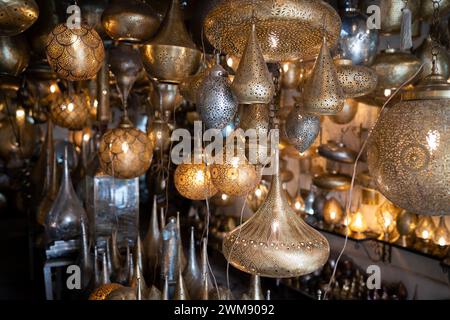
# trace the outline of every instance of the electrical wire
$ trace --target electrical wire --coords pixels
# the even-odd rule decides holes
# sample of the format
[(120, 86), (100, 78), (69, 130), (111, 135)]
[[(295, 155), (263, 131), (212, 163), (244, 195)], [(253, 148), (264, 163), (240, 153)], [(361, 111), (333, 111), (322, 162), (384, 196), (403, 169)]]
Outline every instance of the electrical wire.
[[(345, 220), (343, 221), (348, 221), (349, 212), (352, 201), (355, 180), (358, 162), (366, 146), (368, 141), (372, 134), (374, 129), (378, 123), (385, 108), (400, 91), (408, 84), (420, 74), (425, 64), (422, 64), (418, 70), (408, 79), (399, 86), (395, 91), (387, 100), (383, 105), (378, 115), (374, 124), (369, 131), (367, 137), (362, 145), (360, 150), (357, 156), (353, 169), (350, 189), (349, 194), (346, 205), (345, 214)], [(326, 300), (328, 294), (334, 281), (335, 276), (339, 262), (347, 246), (349, 234), (349, 227), (347, 224), (346, 229), (346, 234), (343, 247), (340, 252), (337, 259), (331, 276), (323, 297), (323, 300)]]

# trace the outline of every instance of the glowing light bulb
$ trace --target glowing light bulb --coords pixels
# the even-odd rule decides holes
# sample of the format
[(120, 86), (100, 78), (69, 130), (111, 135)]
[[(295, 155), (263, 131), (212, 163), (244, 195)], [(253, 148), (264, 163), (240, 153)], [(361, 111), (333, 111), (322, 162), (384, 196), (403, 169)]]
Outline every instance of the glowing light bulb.
[(384, 92), (385, 97), (389, 97), (391, 95), (392, 91), (391, 89), (385, 89)]
[(221, 197), (223, 201), (226, 201), (228, 199), (228, 195), (226, 194), (222, 194)]
[(196, 172), (196, 181), (199, 183), (203, 183), (204, 179), (204, 175), (203, 171), (200, 170)]
[(289, 71), (289, 65), (290, 64), (286, 63), (284, 64), (283, 65), (283, 70), (285, 73)]
[(56, 91), (56, 86), (57, 85), (54, 84), (50, 85), (50, 91), (51, 93), (55, 93)]
[(298, 201), (296, 201), (294, 205), (295, 209), (297, 210), (301, 210), (302, 206), (302, 204)]
[(67, 109), (70, 111), (68, 112), (72, 112), (74, 109), (74, 105), (71, 101), (67, 106)]
[(96, 108), (98, 107), (98, 101), (96, 98), (93, 103), (93, 107)]
[(125, 154), (126, 153), (129, 151), (129, 146), (127, 142), (123, 142), (121, 148), (122, 146), (122, 150)]
[(230, 56), (227, 60), (227, 64), (231, 69), (233, 66), (233, 58), (231, 57)]
[(336, 219), (336, 212), (335, 211), (331, 211), (330, 213), (330, 217), (332, 220)]
[(22, 122), (25, 118), (25, 110), (22, 108), (20, 108), (16, 110), (16, 117), (17, 121)]
[(90, 134), (88, 133), (84, 133), (83, 136), (83, 140), (86, 142), (88, 142), (90, 138)]
[(255, 191), (255, 196), (259, 198), (261, 197), (262, 193), (261, 189), (257, 188)]

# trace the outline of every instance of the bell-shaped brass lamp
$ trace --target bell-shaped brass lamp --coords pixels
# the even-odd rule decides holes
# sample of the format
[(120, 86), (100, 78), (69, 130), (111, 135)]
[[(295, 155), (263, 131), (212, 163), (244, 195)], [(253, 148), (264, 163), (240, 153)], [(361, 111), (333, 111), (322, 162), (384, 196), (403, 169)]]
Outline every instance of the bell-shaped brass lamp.
[(201, 53), (196, 47), (189, 35), (185, 26), (178, 0), (172, 0), (171, 5), (161, 26), (156, 36), (141, 48), (141, 52), (146, 70), (151, 77), (156, 79), (161, 82), (179, 83), (185, 78), (196, 73), (200, 65)]
[(264, 60), (261, 50), (257, 41), (255, 24), (253, 24), (247, 44), (242, 56), (232, 84), (232, 89), (240, 104), (266, 104), (270, 102), (274, 94), (275, 89), (271, 74), (270, 73)]
[(226, 235), (223, 242), (223, 254), (231, 265), (245, 272), (266, 277), (279, 278), (289, 278), (303, 275), (313, 272), (323, 266), (329, 255), (329, 244), (325, 237), (304, 222), (290, 207), (282, 188), (279, 172), (279, 152), (277, 147), (275, 153), (275, 171), (269, 193), (265, 201), (254, 215), (244, 223)]

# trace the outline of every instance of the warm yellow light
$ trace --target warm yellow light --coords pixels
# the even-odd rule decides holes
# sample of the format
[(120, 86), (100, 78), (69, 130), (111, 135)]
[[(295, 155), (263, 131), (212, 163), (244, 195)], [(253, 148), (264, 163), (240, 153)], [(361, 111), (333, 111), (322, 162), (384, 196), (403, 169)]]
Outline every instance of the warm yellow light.
[(93, 106), (95, 108), (99, 107), (98, 106), (98, 100), (96, 99), (94, 99)]
[(440, 141), (440, 135), (438, 131), (434, 130), (430, 130), (427, 135), (426, 140), (427, 140), (428, 148), (431, 154), (436, 150), (438, 149)]
[(260, 188), (257, 188), (255, 191), (255, 196), (259, 198), (262, 196), (262, 192)]
[(195, 175), (196, 182), (199, 183), (203, 183), (204, 181), (204, 174), (202, 170), (198, 170)]
[(21, 121), (20, 122), (24, 120), (25, 118), (25, 110), (22, 108), (20, 108), (16, 110), (16, 117), (17, 121)]
[(84, 133), (83, 136), (83, 140), (86, 142), (88, 142), (90, 138), (90, 134), (88, 133)]
[(384, 92), (385, 97), (389, 97), (391, 95), (392, 91), (391, 89), (385, 89)]
[(336, 216), (336, 212), (335, 211), (331, 211), (330, 214), (330, 218), (333, 220), (335, 220)]
[(362, 233), (366, 231), (367, 229), (367, 225), (363, 216), (360, 210), (358, 210), (353, 216), (350, 222), (349, 228), (354, 232), (358, 233)]
[(282, 67), (284, 72), (285, 72), (285, 73), (289, 71), (289, 64), (288, 63), (284, 63)]
[(122, 151), (125, 153), (127, 153), (129, 149), (129, 146), (127, 142), (123, 142), (122, 145)]
[(56, 91), (56, 85), (55, 84), (51, 84), (50, 87), (50, 91), (51, 93), (55, 93)]
[(297, 210), (301, 210), (302, 208), (302, 204), (298, 201), (297, 200), (294, 204), (295, 209)]
[(230, 56), (227, 60), (227, 64), (231, 69), (233, 66), (233, 58), (231, 57)]
[(430, 234), (429, 234), (428, 230), (423, 230), (421, 238), (427, 240), (425, 239), (429, 239)]
[(415, 231), (416, 236), (421, 239), (426, 240), (428, 240), (432, 238), (435, 227), (435, 225), (431, 217), (429, 216), (422, 216), (419, 221), (418, 225)]
[(445, 246), (450, 245), (450, 233), (445, 223), (445, 219), (442, 215), (438, 226), (434, 231), (433, 242), (438, 245), (442, 247)]
[(72, 112), (74, 108), (74, 105), (71, 101), (67, 106), (67, 109), (70, 111), (68, 112)]
[(221, 198), (224, 202), (225, 201), (228, 199), (228, 195), (226, 194), (221, 194)]

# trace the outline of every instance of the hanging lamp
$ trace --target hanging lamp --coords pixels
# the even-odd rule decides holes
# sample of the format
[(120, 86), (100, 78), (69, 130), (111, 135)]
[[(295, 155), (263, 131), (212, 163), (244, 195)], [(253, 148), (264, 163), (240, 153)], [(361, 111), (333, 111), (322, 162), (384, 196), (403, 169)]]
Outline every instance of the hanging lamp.
[(334, 115), (342, 110), (344, 103), (344, 94), (340, 84), (334, 63), (331, 57), (325, 37), (324, 36), (322, 46), (318, 57), (314, 65), (312, 73), (306, 82), (304, 90), (304, 107), (307, 112), (319, 115)]
[[(351, 60), (354, 65), (367, 65), (371, 63), (378, 50), (379, 38), (379, 30), (369, 27), (369, 17), (358, 9), (358, 0), (345, 0), (340, 2), (342, 6), (340, 13), (342, 21), (342, 25), (340, 33), (339, 46), (342, 51), (342, 56), (346, 59)], [(384, 7), (381, 6), (382, 10), (388, 5), (384, 3)]]
[(297, 102), (291, 112), (290, 112), (284, 125), (286, 135), (290, 143), (301, 153), (305, 152), (314, 142), (319, 134), (321, 125), (320, 121), (320, 117), (316, 116), (317, 115), (307, 113), (302, 103)]
[(226, 235), (223, 242), (223, 254), (230, 264), (242, 271), (260, 276), (278, 278), (289, 278), (304, 275), (312, 272), (324, 265), (329, 255), (329, 246), (325, 237), (304, 222), (290, 207), (282, 190), (279, 169), (279, 151), (276, 147), (275, 154), (274, 175), (269, 193), (265, 201), (255, 214), (247, 221)]
[[(0, 36), (0, 52), (2, 52), (2, 58), (0, 61), (0, 75), (8, 75), (14, 77), (16, 77), (24, 71), (28, 66), (30, 59), (30, 49), (26, 37), (22, 35), (18, 35), (20, 36), (6, 37)], [(4, 82), (7, 78), (5, 76)]]
[(73, 88), (71, 83), (69, 83), (69, 88), (62, 101), (56, 101), (50, 108), (50, 115), (53, 122), (60, 127), (75, 131), (82, 130), (85, 126), (88, 120), (89, 116), (89, 110), (85, 100), (83, 99), (82, 94), (74, 92)]
[[(448, 215), (450, 199), (450, 172), (446, 166), (450, 160), (450, 146), (448, 120), (450, 116), (450, 85), (433, 67), (433, 72), (419, 83), (414, 90), (402, 93), (402, 101), (392, 106), (382, 114), (369, 141), (367, 150), (369, 171), (375, 179), (378, 189), (382, 194), (396, 205), (413, 213), (425, 215)], [(433, 60), (437, 59), (436, 53)]]
[(288, 0), (231, 0), (222, 2), (209, 12), (204, 21), (204, 29), (206, 37), (215, 48), (238, 57), (242, 55), (254, 21), (256, 20), (258, 27), (257, 37), (265, 60), (271, 62), (288, 61), (298, 59), (308, 60), (317, 56), (322, 42), (323, 36), (327, 33), (330, 46), (334, 47), (338, 40), (341, 23), (338, 13), (329, 5), (322, 1), (308, 0), (304, 1)]
[(369, 94), (375, 90), (377, 86), (378, 78), (377, 74), (373, 69), (363, 66), (352, 65), (352, 61), (348, 59), (336, 59), (335, 61), (339, 82), (344, 94), (345, 98), (352, 98)]
[(438, 226), (434, 231), (433, 238), (433, 242), (437, 245), (442, 247), (450, 245), (450, 233), (446, 225), (444, 216), (441, 216), (439, 222)]
[(203, 122), (205, 123), (206, 128), (213, 128), (221, 130), (225, 128), (231, 123), (233, 122), (238, 110), (238, 103), (236, 98), (231, 89), (231, 84), (226, 72), (220, 65), (217, 64), (211, 68), (209, 75), (205, 77), (197, 92), (197, 109)]
[(201, 53), (196, 47), (186, 29), (178, 0), (172, 0), (169, 9), (163, 22), (156, 36), (141, 48), (141, 52), (146, 70), (151, 77), (156, 79), (161, 82), (179, 83), (185, 78), (196, 73), (200, 65)]
[(135, 43), (141, 43), (151, 39), (158, 29), (160, 24), (159, 18), (150, 5), (144, 1), (134, 0), (113, 0), (103, 12), (101, 19), (102, 26), (109, 37), (116, 41), (123, 41)]
[(352, 99), (346, 99), (344, 103), (344, 106), (342, 110), (335, 115), (329, 116), (328, 117), (331, 121), (337, 124), (341, 125), (350, 123), (355, 117), (356, 114), (358, 110), (358, 103), (356, 100)]
[(261, 50), (257, 41), (255, 24), (252, 24), (252, 28), (250, 33), (249, 38), (242, 56), (231, 87), (240, 104), (266, 104), (272, 101), (275, 89), (271, 74), (270, 73), (264, 60)]
[(102, 40), (96, 31), (91, 27), (83, 23), (77, 28), (71, 29), (64, 23), (58, 25), (52, 30), (48, 36), (46, 46), (46, 53), (48, 62), (54, 71), (58, 74), (60, 78), (71, 81), (77, 81), (86, 80), (94, 78), (101, 67), (105, 56), (104, 46)]
[(211, 175), (209, 169), (204, 162), (197, 164), (193, 163), (185, 164), (180, 164), (175, 171), (174, 178), (175, 186), (179, 193), (186, 198), (193, 200), (203, 200), (216, 194), (218, 191), (212, 182)]

